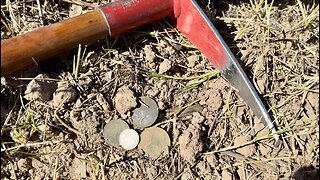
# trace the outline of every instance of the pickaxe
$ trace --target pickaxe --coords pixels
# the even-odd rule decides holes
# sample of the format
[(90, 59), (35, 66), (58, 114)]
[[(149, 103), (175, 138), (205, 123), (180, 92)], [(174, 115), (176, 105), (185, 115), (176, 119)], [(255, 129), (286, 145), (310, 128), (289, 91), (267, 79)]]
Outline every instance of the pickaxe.
[(173, 17), (176, 28), (190, 40), (210, 61), (230, 83), (234, 87), (239, 90), (240, 95), (254, 112), (271, 131), (274, 135), (275, 140), (278, 141), (280, 137), (276, 134), (276, 129), (271, 120), (266, 109), (254, 88), (235, 57), (208, 18), (196, 2), (195, 0), (120, 0), (102, 6), (88, 13), (59, 22), (24, 34), (1, 42), (1, 74), (2, 76), (23, 68), (29, 66), (65, 51), (75, 48), (80, 44), (86, 44), (111, 36), (115, 36), (137, 27), (169, 16)]

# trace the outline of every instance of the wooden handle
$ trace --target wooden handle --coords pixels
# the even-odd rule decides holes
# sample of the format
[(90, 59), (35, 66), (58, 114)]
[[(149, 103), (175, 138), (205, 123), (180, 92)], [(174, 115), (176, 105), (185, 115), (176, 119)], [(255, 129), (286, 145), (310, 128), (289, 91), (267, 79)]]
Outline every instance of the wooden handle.
[(38, 29), (10, 39), (1, 42), (1, 76), (6, 75), (17, 70), (34, 64), (64, 51), (70, 50), (77, 47), (80, 44), (87, 44), (107, 37), (109, 32), (109, 27), (103, 14), (99, 9), (98, 9), (82, 15), (72, 18), (47, 26)]

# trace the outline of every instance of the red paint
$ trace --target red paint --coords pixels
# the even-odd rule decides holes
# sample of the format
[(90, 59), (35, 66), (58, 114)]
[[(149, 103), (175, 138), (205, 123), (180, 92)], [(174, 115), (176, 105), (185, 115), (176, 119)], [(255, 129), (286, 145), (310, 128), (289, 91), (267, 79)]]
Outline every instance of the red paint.
[(219, 41), (204, 19), (194, 6), (190, 0), (161, 0), (163, 1), (155, 0), (121, 0), (119, 1), (115, 1), (104, 6), (100, 7), (100, 8), (105, 15), (110, 28), (110, 35), (113, 36), (120, 34), (134, 28), (168, 16), (175, 16), (176, 26), (214, 65), (218, 69), (222, 69), (227, 61), (224, 48)]
[(194, 6), (190, 0), (174, 0), (174, 15), (177, 19), (176, 26), (179, 31), (180, 31), (204, 54), (217, 69), (222, 69), (227, 64), (227, 60), (224, 48), (209, 26), (201, 15)]
[(116, 1), (105, 5), (105, 6), (100, 7), (101, 11), (106, 15), (107, 20), (110, 27), (111, 36), (117, 35), (139, 26), (164, 18), (173, 14), (173, 0), (160, 0), (162, 1), (156, 0), (119, 0), (121, 1)]

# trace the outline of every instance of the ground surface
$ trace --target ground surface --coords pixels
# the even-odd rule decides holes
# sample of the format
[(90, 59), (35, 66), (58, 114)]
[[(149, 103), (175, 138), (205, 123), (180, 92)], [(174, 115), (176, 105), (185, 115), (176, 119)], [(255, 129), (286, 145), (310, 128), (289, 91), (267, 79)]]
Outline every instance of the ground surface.
[[(319, 13), (318, 1), (280, 1), (251, 0), (253, 1), (224, 1), (206, 4), (199, 2), (239, 60), (248, 75), (258, 89), (260, 96), (267, 105), (271, 116), (278, 128), (283, 142), (276, 148), (269, 133), (224, 78), (219, 75), (205, 57), (182, 35), (165, 20), (153, 23), (117, 37), (80, 47), (73, 51), (62, 54), (39, 66), (1, 79), (1, 178), (6, 179), (185, 179), (307, 179), (317, 176), (319, 165)], [(147, 96), (155, 99), (159, 107), (159, 117), (154, 125), (163, 129), (168, 133), (171, 141), (167, 154), (155, 159), (150, 158), (137, 149), (128, 151), (106, 144), (103, 135), (103, 128), (108, 121), (119, 118), (131, 123), (132, 106), (137, 106), (139, 96)], [(1, 2), (1, 39), (6, 39), (63, 19), (86, 12), (96, 5), (107, 2), (82, 2), (77, 0), (47, 1), (11, 1)]]

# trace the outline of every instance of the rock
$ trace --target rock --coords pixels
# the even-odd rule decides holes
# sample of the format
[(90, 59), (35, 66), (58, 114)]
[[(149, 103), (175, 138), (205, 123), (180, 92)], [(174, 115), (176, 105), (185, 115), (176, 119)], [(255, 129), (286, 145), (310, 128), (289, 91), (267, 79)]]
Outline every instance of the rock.
[(115, 102), (115, 106), (116, 110), (120, 113), (121, 116), (125, 116), (125, 112), (126, 113), (132, 108), (136, 107), (137, 105), (136, 98), (134, 95), (133, 91), (130, 90), (129, 87), (125, 86), (123, 86), (119, 88), (116, 95), (115, 96), (114, 100)]
[(19, 171), (21, 171), (26, 172), (30, 167), (30, 165), (29, 165), (27, 160), (25, 159), (20, 159), (17, 163)]
[(73, 4), (72, 4), (70, 8), (69, 15), (69, 17), (72, 17), (80, 15), (82, 12), (82, 6), (77, 5)]
[(37, 76), (27, 85), (24, 98), (28, 100), (48, 101), (52, 96), (53, 92), (56, 90), (57, 86), (56, 82), (52, 81), (44, 80), (49, 78), (50, 77), (44, 74), (40, 74)]

